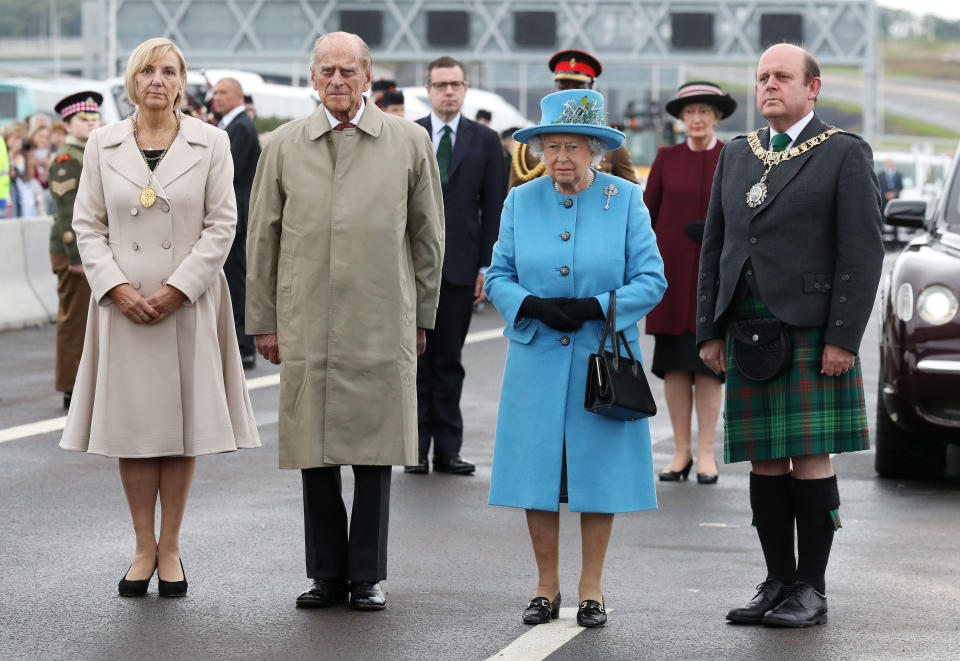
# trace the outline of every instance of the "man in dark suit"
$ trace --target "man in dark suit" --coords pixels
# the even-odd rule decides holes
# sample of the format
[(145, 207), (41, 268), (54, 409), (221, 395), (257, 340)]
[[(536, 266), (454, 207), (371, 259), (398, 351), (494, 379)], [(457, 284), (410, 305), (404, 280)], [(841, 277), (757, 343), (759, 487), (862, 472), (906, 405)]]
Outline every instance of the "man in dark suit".
[(234, 185), (237, 207), (237, 221), (235, 239), (223, 268), (229, 287), (238, 342), (244, 368), (252, 368), (255, 364), (256, 350), (253, 337), (244, 333), (247, 222), (250, 194), (258, 160), (261, 152), (256, 127), (247, 113), (241, 84), (235, 78), (222, 78), (215, 85), (212, 97), (213, 108), (221, 116), (219, 127), (225, 129), (229, 137), (234, 166)]
[[(868, 448), (861, 372), (857, 351), (873, 305), (884, 257), (880, 233), (880, 195), (869, 146), (860, 138), (825, 125), (813, 111), (821, 85), (819, 66), (813, 56), (797, 46), (781, 44), (769, 48), (759, 60), (756, 87), (757, 107), (769, 126), (726, 144), (716, 169), (701, 252), (696, 333), (701, 357), (717, 374), (726, 372), (725, 461), (751, 461), (750, 494), (753, 517), (767, 566), (767, 576), (747, 606), (730, 610), (727, 620), (771, 626), (803, 627), (826, 622), (825, 572), (835, 529), (839, 527), (839, 491), (829, 454)], [(771, 350), (785, 347), (790, 360), (772, 375), (760, 375), (748, 352), (757, 343)], [(760, 326), (779, 323), (788, 325), (782, 333), (770, 332), (771, 343)], [(794, 557), (794, 528), (798, 553)]]
[(900, 197), (903, 187), (902, 176), (897, 170), (892, 159), (885, 160), (885, 167), (884, 171), (879, 178), (880, 187), (884, 208), (890, 200)]
[(419, 464), (405, 468), (410, 473), (428, 473), (428, 455), (432, 441), (435, 471), (470, 475), (476, 466), (460, 457), (463, 433), (460, 400), (464, 375), (461, 358), (474, 304), (484, 300), (483, 273), (490, 262), (493, 246), (497, 239), (506, 185), (500, 141), (496, 132), (462, 116), (461, 110), (468, 86), (464, 65), (449, 57), (442, 57), (429, 64), (427, 89), (432, 107), (431, 114), (416, 121), (429, 132), (433, 140), (443, 186), (445, 221), (445, 253), (440, 297), (435, 328), (427, 331), (426, 352), (419, 358), (417, 379), (418, 395)]

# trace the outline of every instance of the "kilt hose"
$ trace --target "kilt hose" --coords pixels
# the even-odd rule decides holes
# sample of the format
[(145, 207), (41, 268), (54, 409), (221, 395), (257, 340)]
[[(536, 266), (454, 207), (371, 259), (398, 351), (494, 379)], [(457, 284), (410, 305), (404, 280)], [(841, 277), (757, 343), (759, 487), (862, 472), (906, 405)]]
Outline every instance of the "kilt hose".
[[(796, 456), (849, 452), (869, 449), (869, 444), (861, 368), (858, 356), (851, 371), (838, 377), (822, 375), (823, 329), (788, 327), (793, 347), (793, 357), (789, 369), (778, 377), (763, 383), (747, 380), (738, 370), (733, 352), (733, 338), (728, 330), (726, 337), (727, 366), (724, 417), (724, 463), (782, 458)], [(740, 299), (732, 305), (732, 320), (774, 316), (759, 298)]]

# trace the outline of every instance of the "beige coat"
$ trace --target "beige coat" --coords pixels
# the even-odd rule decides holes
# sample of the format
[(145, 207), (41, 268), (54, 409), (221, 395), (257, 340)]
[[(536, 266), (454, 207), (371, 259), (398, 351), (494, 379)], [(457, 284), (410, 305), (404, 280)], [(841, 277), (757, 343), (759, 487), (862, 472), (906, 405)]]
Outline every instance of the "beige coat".
[(260, 159), (252, 193), (248, 231), (246, 331), (253, 335), (277, 333), (282, 364), (279, 412), (279, 467), (302, 468), (347, 464), (376, 465), (411, 465), (417, 461), (416, 328), (433, 328), (441, 278), (444, 224), (442, 195), (438, 169), (429, 134), (417, 124), (386, 114), (368, 103), (356, 129), (333, 132), (322, 106), (310, 116), (279, 127), (269, 138)]
[[(241, 366), (226, 280), (221, 269), (233, 240), (236, 218), (230, 149), (226, 132), (184, 116), (179, 133), (151, 180), (158, 197), (150, 209), (141, 206), (138, 195), (147, 182), (148, 171), (135, 143), (130, 119), (94, 131), (87, 144), (72, 224), (92, 293), (83, 353), (61, 447), (114, 457), (192, 456), (260, 446), (260, 442)], [(183, 292), (189, 300), (162, 322), (153, 326), (134, 324), (122, 315), (107, 292), (121, 283), (129, 283), (147, 297), (167, 283)]]

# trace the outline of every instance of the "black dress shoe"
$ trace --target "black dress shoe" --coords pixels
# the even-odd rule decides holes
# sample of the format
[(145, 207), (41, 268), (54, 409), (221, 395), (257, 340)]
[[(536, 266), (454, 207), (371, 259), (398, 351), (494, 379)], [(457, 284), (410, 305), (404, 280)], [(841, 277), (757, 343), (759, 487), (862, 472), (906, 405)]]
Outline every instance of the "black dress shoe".
[(386, 602), (385, 595), (379, 583), (371, 582), (352, 582), (350, 594), (349, 607), (356, 610), (382, 610), (386, 608)]
[[(144, 596), (147, 592), (148, 587), (153, 575), (153, 571), (147, 579), (141, 580), (128, 580), (126, 572), (118, 585), (118, 591), (120, 596), (129, 597), (137, 597)], [(154, 570), (156, 572), (156, 564)]]
[(826, 597), (808, 584), (796, 580), (789, 588), (787, 596), (778, 604), (763, 616), (762, 622), (763, 626), (801, 628), (826, 623), (828, 610)]
[(577, 616), (577, 622), (579, 626), (590, 628), (595, 628), (604, 626), (607, 622), (607, 617), (603, 603), (592, 600), (584, 600), (579, 605)]
[(679, 471), (674, 471), (664, 470), (659, 473), (659, 481), (673, 481), (686, 480), (693, 465), (692, 457), (685, 467)]
[(434, 471), (455, 474), (470, 474), (474, 472), (476, 468), (474, 464), (461, 458), (459, 454), (445, 456), (434, 455)]
[(419, 460), (417, 464), (404, 467), (404, 472), (412, 474), (424, 474), (429, 473), (429, 463), (428, 458), (424, 457)]
[(709, 485), (716, 484), (718, 480), (718, 474), (697, 473), (697, 483), (700, 484)]
[(310, 589), (297, 597), (296, 604), (297, 608), (326, 608), (347, 602), (347, 585), (345, 580), (339, 579), (315, 579)]
[(757, 624), (763, 621), (765, 613), (773, 608), (783, 600), (789, 590), (789, 586), (779, 579), (769, 578), (756, 587), (757, 592), (753, 599), (743, 607), (731, 609), (726, 616), (727, 621), (746, 624)]
[(559, 612), (561, 601), (561, 595), (559, 591), (552, 602), (545, 597), (538, 596), (531, 600), (522, 615), (522, 620), (524, 624), (534, 625), (548, 623), (550, 620), (559, 618)]
[(241, 355), (242, 368), (246, 370), (254, 368), (256, 363), (256, 353), (246, 353)]
[(182, 560), (178, 559), (181, 567), (181, 571), (184, 576), (182, 580), (178, 581), (166, 581), (160, 578), (158, 573), (158, 586), (159, 596), (164, 597), (184, 597), (187, 593), (188, 585), (183, 568)]
[(69, 409), (72, 397), (72, 392), (63, 392), (63, 409)]

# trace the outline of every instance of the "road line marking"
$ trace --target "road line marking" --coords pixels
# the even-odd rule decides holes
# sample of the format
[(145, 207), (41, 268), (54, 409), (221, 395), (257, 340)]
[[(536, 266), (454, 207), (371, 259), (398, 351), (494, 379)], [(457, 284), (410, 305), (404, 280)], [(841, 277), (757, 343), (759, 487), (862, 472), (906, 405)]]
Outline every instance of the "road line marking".
[(6, 442), (35, 435), (43, 434), (64, 429), (66, 416), (41, 421), (12, 427), (6, 429), (0, 430), (0, 443)]
[[(496, 654), (489, 657), (486, 661), (532, 661), (544, 659), (557, 650), (585, 629), (577, 624), (576, 619), (577, 607), (560, 608), (560, 618), (550, 623), (532, 626), (530, 630), (519, 637), (506, 647)], [(613, 609), (607, 609), (607, 613), (611, 613)]]
[[(7, 428), (0, 430), (0, 443), (7, 442), (29, 437), (63, 430), (66, 422), (66, 416), (54, 418)], [(280, 374), (276, 373), (246, 380), (248, 391), (274, 386), (280, 384)], [(503, 327), (499, 328), (469, 333), (465, 341), (468, 344), (490, 340), (502, 337)]]

